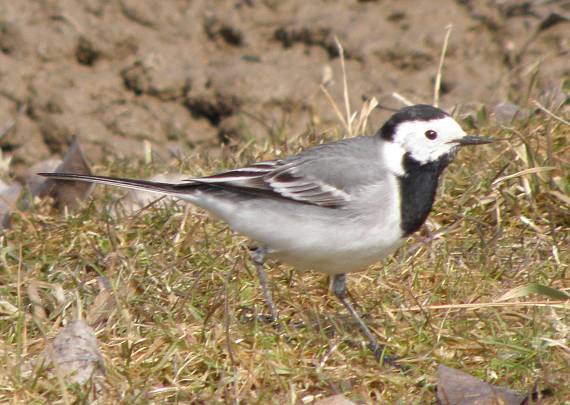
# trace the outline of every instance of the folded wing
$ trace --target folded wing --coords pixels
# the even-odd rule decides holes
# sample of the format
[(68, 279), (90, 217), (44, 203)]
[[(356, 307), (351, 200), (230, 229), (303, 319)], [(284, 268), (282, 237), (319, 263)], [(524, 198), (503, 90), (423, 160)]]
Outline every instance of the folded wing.
[(296, 156), (286, 159), (261, 162), (245, 167), (202, 178), (190, 179), (188, 185), (199, 183), (216, 187), (258, 193), (324, 207), (340, 207), (351, 200), (351, 192), (361, 186), (376, 181), (382, 173), (378, 159), (378, 151), (373, 138), (358, 138), (325, 145), (310, 149)]

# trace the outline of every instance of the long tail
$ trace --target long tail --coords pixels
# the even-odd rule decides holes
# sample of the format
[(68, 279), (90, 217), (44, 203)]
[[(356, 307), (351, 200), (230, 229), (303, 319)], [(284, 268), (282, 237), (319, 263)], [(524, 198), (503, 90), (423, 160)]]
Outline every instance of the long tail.
[(191, 181), (187, 183), (178, 184), (172, 183), (154, 182), (152, 181), (110, 177), (85, 175), (69, 173), (37, 173), (38, 175), (56, 180), (79, 181), (102, 184), (116, 186), (126, 188), (142, 190), (165, 194), (172, 195), (181, 195), (188, 189), (183, 186), (191, 186), (195, 184)]

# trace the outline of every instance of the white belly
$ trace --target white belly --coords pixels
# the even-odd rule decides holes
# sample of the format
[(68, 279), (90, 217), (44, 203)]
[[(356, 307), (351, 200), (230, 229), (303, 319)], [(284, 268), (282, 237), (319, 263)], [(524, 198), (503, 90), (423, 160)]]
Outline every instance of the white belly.
[(258, 242), (262, 246), (268, 249), (269, 256), (293, 266), (299, 270), (314, 270), (328, 274), (336, 274), (360, 271), (392, 254), (403, 242), (398, 206), (399, 202), (398, 193), (386, 193), (385, 188), (379, 188), (382, 193), (374, 204), (368, 203), (361, 207), (354, 204), (345, 210), (325, 208), (304, 204), (284, 203), (283, 200), (255, 199), (235, 201), (213, 195), (197, 195), (187, 199), (206, 209), (226, 222), (237, 232)]
[(403, 244), (404, 239), (400, 238), (389, 240), (379, 235), (370, 234), (357, 241), (349, 237), (351, 232), (344, 232), (343, 237), (328, 238), (323, 235), (323, 240), (331, 244), (318, 243), (312, 246), (307, 245), (300, 248), (276, 250), (269, 255), (302, 271), (307, 270), (314, 270), (328, 274), (340, 274), (361, 271), (387, 257)]

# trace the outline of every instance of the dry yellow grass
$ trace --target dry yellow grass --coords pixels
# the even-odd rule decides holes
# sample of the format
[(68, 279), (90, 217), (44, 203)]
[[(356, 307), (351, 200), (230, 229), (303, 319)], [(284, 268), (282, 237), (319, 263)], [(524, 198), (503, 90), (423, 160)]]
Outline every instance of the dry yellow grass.
[[(34, 366), (34, 360), (65, 323), (80, 313), (94, 327), (107, 369), (104, 383), (95, 396), (103, 403), (264, 403), (301, 404), (339, 392), (364, 403), (432, 403), (437, 363), (458, 368), (492, 383), (527, 391), (535, 385), (553, 388), (557, 404), (570, 398), (570, 303), (534, 294), (500, 303), (497, 299), (514, 288), (536, 282), (568, 293), (570, 281), (570, 128), (548, 115), (535, 115), (508, 128), (486, 127), (484, 133), (512, 140), (487, 147), (464, 150), (445, 175), (427, 232), (411, 240), (395, 257), (349, 279), (349, 288), (376, 334), (409, 368), (405, 371), (378, 365), (343, 309), (327, 291), (327, 279), (311, 273), (301, 275), (284, 266), (272, 266), (269, 275), (284, 328), (281, 334), (255, 316), (266, 312), (252, 265), (248, 262), (247, 242), (201, 211), (158, 203), (134, 215), (112, 216), (120, 191), (100, 187), (78, 212), (61, 215), (44, 202), (32, 212), (15, 213), (12, 228), (0, 237), (0, 333), (3, 366), (0, 370), (0, 403), (87, 403), (94, 394), (93, 387), (66, 385), (48, 367)], [(211, 163), (197, 155), (171, 165), (169, 170), (198, 175), (272, 155), (272, 147), (248, 145), (224, 162)], [(127, 167), (127, 162), (111, 161), (93, 171), (142, 177), (166, 169), (153, 164)], [(291, 150), (300, 147), (301, 139), (286, 146)]]

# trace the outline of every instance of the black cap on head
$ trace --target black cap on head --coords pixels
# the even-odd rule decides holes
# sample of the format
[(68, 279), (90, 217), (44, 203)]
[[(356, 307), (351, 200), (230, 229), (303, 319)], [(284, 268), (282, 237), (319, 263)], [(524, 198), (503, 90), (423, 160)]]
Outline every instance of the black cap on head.
[(392, 140), (397, 126), (401, 123), (411, 121), (427, 121), (435, 119), (441, 119), (449, 116), (447, 113), (440, 109), (430, 105), (420, 104), (405, 107), (393, 114), (390, 118), (380, 129), (377, 133), (377, 135), (386, 140)]

